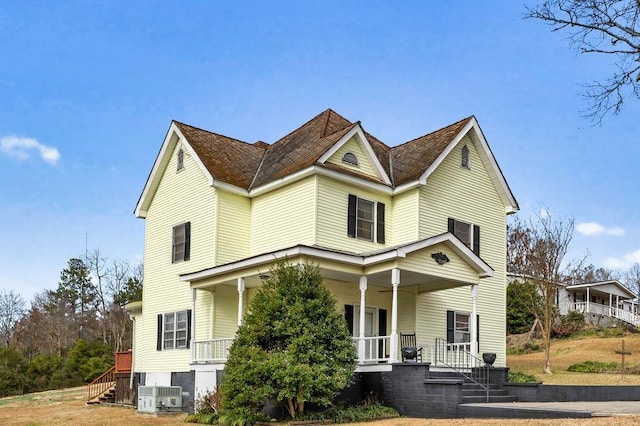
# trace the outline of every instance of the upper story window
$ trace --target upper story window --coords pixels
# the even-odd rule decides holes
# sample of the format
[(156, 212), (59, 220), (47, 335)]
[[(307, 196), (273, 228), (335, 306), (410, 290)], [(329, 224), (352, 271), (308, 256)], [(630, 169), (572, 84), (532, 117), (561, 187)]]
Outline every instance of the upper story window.
[(469, 169), (469, 149), (466, 144), (462, 147), (461, 152), (461, 165), (464, 169), (465, 168)]
[(472, 250), (476, 255), (480, 256), (480, 226), (474, 225), (451, 218), (448, 218), (448, 231), (453, 234)]
[(342, 162), (353, 166), (359, 166), (358, 160), (354, 153), (350, 153), (352, 152), (349, 152), (345, 153), (342, 159)]
[(191, 310), (182, 311), (162, 314), (158, 314), (158, 325), (157, 350), (178, 349), (189, 348), (190, 344)]
[(177, 171), (180, 171), (184, 169), (184, 150), (181, 148), (180, 148), (177, 153)]
[(385, 207), (384, 203), (376, 202), (357, 197), (357, 196), (350, 194), (348, 200), (348, 236), (354, 238), (381, 243), (385, 243)]
[(175, 263), (189, 260), (190, 256), (190, 222), (187, 222), (173, 227), (172, 242), (172, 263)]

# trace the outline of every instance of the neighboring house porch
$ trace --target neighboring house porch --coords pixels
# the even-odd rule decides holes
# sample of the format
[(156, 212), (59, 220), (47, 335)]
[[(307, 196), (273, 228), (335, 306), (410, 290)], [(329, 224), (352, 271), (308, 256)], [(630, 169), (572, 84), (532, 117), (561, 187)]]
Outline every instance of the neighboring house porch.
[[(422, 347), (422, 361), (437, 365), (476, 366), (479, 352), (477, 298), (481, 278), (492, 276), (493, 270), (468, 247), (449, 232), (441, 235), (404, 245), (367, 253), (356, 254), (315, 247), (301, 245), (181, 276), (181, 281), (189, 282), (193, 290), (193, 303), (190, 334), (193, 365), (218, 365), (222, 369), (236, 329), (242, 322), (242, 314), (247, 308), (248, 301), (260, 286), (272, 263), (279, 259), (294, 264), (309, 262), (319, 265), (327, 286), (337, 299), (339, 308), (343, 308), (346, 320), (358, 352), (358, 371), (382, 370), (401, 360), (400, 333), (416, 333), (418, 346)], [(467, 312), (442, 311), (421, 317), (430, 295), (441, 290), (468, 287)], [(238, 317), (234, 328), (222, 321), (223, 316), (204, 319), (211, 312), (223, 312), (227, 319), (232, 309)]]
[(617, 280), (563, 286), (559, 289), (558, 304), (561, 314), (566, 314), (571, 311), (575, 311), (587, 314), (593, 314), (620, 320), (636, 327), (640, 325), (640, 315), (638, 315), (638, 304), (634, 301), (635, 295)]

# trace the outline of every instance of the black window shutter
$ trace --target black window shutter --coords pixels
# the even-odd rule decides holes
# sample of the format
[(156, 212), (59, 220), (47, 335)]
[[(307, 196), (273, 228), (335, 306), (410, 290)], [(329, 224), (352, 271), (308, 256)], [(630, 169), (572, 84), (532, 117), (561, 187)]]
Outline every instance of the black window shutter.
[(455, 322), (454, 311), (448, 310), (447, 311), (447, 342), (450, 343), (454, 343), (455, 339)]
[(158, 313), (157, 318), (157, 350), (160, 351), (162, 350), (163, 336), (162, 330), (163, 326), (163, 315)]
[(192, 310), (187, 310), (187, 337), (186, 348), (190, 348), (191, 335), (192, 315)]
[(190, 234), (191, 226), (190, 222), (186, 222), (185, 225), (185, 239), (184, 256), (184, 260), (186, 261), (190, 259)]
[(448, 232), (455, 234), (454, 232), (455, 226), (455, 220), (451, 218), (448, 218)]
[(344, 306), (345, 312), (345, 318), (347, 325), (347, 330), (350, 332), (351, 336), (354, 336), (354, 323), (353, 319), (354, 309), (353, 305), (346, 305)]
[[(387, 309), (378, 309), (378, 322), (379, 320), (378, 329), (378, 336), (387, 336)], [(389, 354), (383, 353), (384, 343), (381, 339), (378, 343), (378, 356), (385, 356)]]
[(385, 243), (385, 204), (377, 202), (377, 243)]
[(356, 234), (356, 220), (357, 198), (355, 195), (349, 194), (348, 199), (348, 236), (355, 238)]
[(473, 225), (473, 251), (476, 255), (480, 256), (480, 227), (476, 225)]

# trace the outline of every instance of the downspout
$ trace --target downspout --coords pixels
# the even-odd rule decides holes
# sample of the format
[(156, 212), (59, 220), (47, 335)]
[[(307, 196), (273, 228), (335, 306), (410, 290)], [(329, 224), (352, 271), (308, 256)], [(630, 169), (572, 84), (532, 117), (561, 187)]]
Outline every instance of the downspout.
[(131, 358), (131, 368), (130, 377), (129, 390), (133, 389), (134, 376), (135, 372), (135, 358), (134, 360), (135, 352), (135, 328), (136, 330), (135, 323), (135, 317), (131, 316), (130, 318), (132, 322), (132, 346), (131, 353), (132, 351)]

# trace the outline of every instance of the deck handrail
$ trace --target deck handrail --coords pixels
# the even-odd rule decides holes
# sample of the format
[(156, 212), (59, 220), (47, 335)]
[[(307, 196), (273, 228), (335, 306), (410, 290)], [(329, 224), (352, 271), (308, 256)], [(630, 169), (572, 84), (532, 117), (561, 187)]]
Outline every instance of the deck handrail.
[[(486, 402), (489, 402), (490, 380), (488, 371), (489, 367), (483, 360), (468, 352), (462, 349), (463, 346), (457, 346), (453, 347), (451, 343), (442, 338), (436, 338), (435, 346), (436, 348), (436, 361), (450, 368), (464, 378), (470, 381), (483, 389), (486, 394)], [(455, 363), (451, 363), (445, 353), (446, 351), (450, 351), (453, 349), (464, 353), (464, 359), (469, 361), (466, 366), (460, 366)]]
[(111, 387), (115, 385), (115, 365), (88, 384), (88, 396), (87, 400), (89, 401), (93, 399), (102, 394)]

